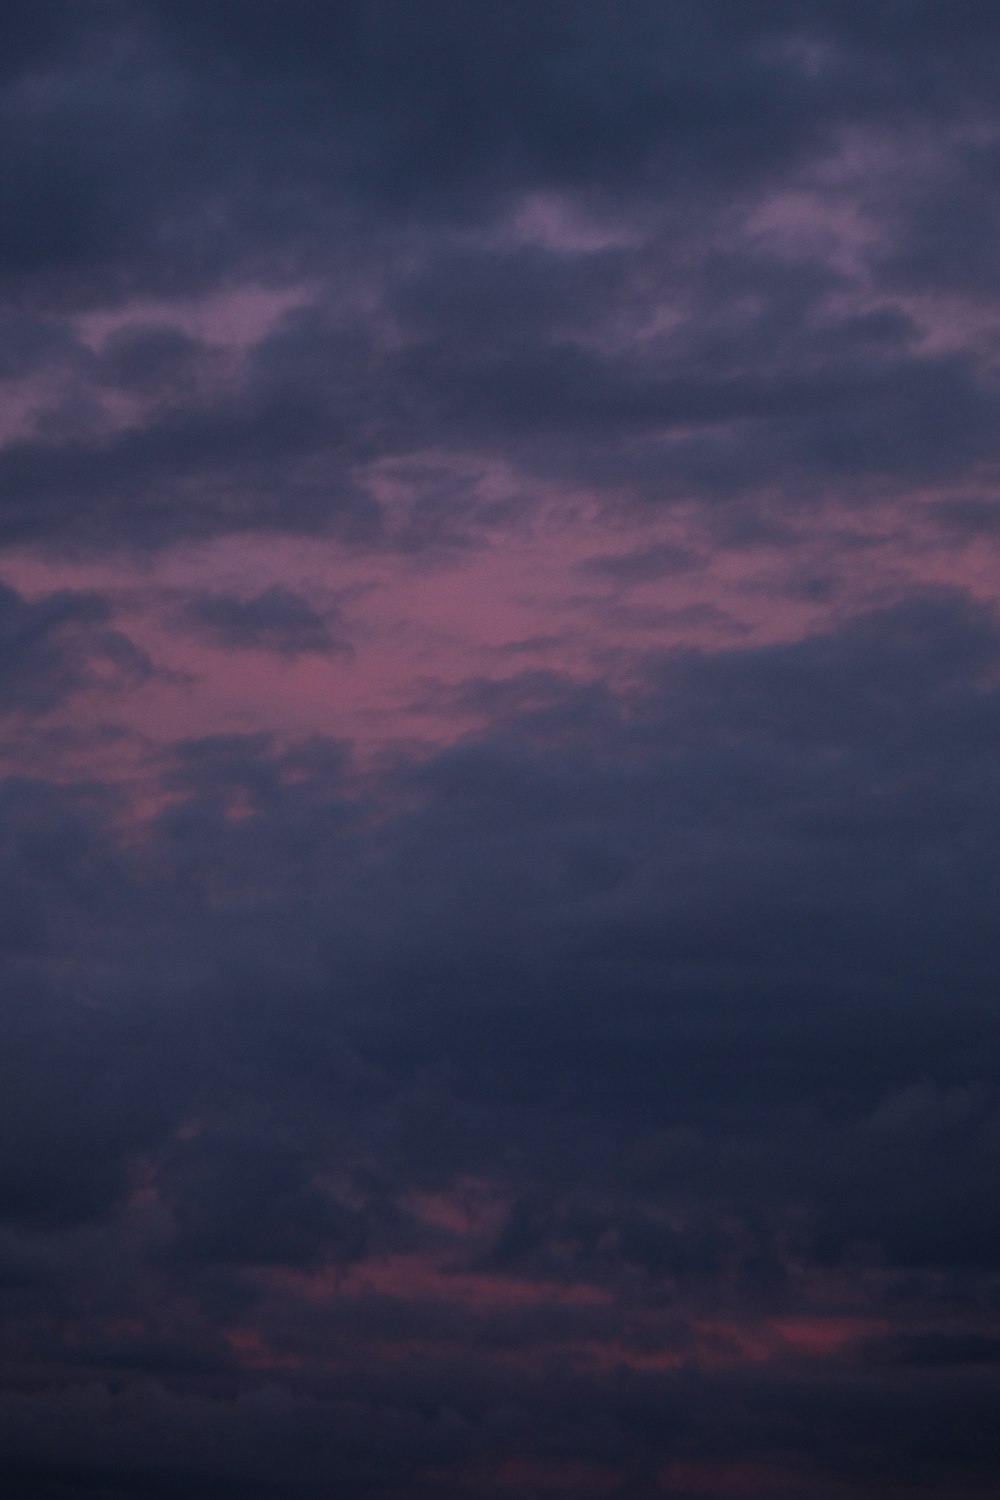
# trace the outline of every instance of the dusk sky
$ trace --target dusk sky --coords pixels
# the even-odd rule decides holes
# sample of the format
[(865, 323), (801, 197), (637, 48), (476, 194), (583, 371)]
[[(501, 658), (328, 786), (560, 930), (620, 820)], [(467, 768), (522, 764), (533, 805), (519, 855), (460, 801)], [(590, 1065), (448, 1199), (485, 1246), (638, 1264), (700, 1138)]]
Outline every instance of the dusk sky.
[(0, 1493), (8, 1500), (997, 1500), (1000, 1474), (1000, 10), (998, 0), (1, 0), (0, 32)]

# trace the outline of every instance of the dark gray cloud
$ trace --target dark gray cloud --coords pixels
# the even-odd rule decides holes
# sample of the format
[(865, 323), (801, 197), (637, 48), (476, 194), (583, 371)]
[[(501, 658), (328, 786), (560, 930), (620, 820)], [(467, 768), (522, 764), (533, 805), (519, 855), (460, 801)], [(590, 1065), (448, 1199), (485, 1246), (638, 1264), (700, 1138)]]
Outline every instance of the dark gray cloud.
[(301, 595), (285, 587), (275, 585), (258, 595), (247, 598), (228, 594), (204, 594), (195, 596), (174, 614), (175, 627), (191, 633), (220, 648), (271, 651), (288, 656), (310, 653), (326, 654), (349, 651), (350, 647), (336, 609), (320, 611)]
[[(5, 812), (13, 869), (36, 872), (19, 896), (36, 985), (51, 968), (46, 954), (74, 944), (85, 980), (90, 952), (129, 955), (104, 1005), (57, 1029), (86, 1077), (82, 1038), (99, 1022), (111, 1070), (131, 1024), (175, 1031), (161, 1064), (170, 1071), (192, 1047), (199, 1060), (187, 1083), (221, 1119), (244, 1096), (250, 1131), (175, 1157), (184, 1242), (232, 1258), (244, 1224), (249, 1258), (278, 1256), (265, 1199), (290, 1237), (301, 1209), (303, 1242), (339, 1234), (307, 1183), (341, 1128), (358, 1148), (392, 1100), (384, 1168), (427, 1183), (502, 1162), (513, 1140), (526, 1173), (578, 1173), (602, 1194), (635, 1152), (630, 1189), (689, 1203), (763, 1204), (813, 1215), (821, 1258), (874, 1242), (900, 1264), (992, 1265), (997, 1252), (983, 1189), (998, 1147), (990, 981), (994, 954), (993, 766), (1000, 721), (993, 682), (1000, 640), (993, 618), (945, 595), (896, 607), (798, 644), (672, 657), (655, 666), (655, 692), (630, 708), (556, 678), (490, 703), (495, 728), (407, 773), (406, 810), (371, 828), (342, 752), (318, 742), (278, 753), (264, 737), (224, 737), (179, 747), (166, 783), (172, 797), (142, 849), (117, 850), (100, 829), (101, 805), (11, 781)], [(156, 974), (171, 1010), (131, 997)], [(30, 1031), (19, 1078), (42, 1062)], [(92, 1109), (61, 1089), (59, 1110)], [(162, 944), (184, 959), (163, 971)]]
[(120, 689), (146, 682), (156, 670), (147, 655), (111, 624), (112, 613), (105, 599), (96, 592), (62, 590), (29, 602), (12, 588), (0, 582), (0, 706), (6, 714), (14, 710), (45, 712), (74, 692), (84, 689)]
[[(62, 544), (113, 540), (150, 545), (253, 527), (325, 530), (331, 525), (372, 543), (394, 533), (367, 487), (367, 464), (432, 448), (500, 454), (525, 472), (665, 501), (694, 493), (750, 507), (761, 491), (794, 505), (847, 482), (862, 489), (963, 475), (994, 459), (996, 391), (970, 335), (949, 353), (925, 346), (905, 296), (917, 286), (982, 297), (996, 233), (986, 213), (997, 102), (994, 74), (981, 63), (996, 24), (978, 3), (944, 28), (939, 7), (885, 8), (877, 27), (855, 6), (712, 7), (513, 5), (350, 6), (236, 6), (213, 4), (55, 9), (43, 27), (19, 10), (7, 18), (9, 71), (1, 102), (10, 157), (2, 261), (13, 297), (39, 313), (32, 360), (66, 363), (68, 309), (309, 278), (316, 309), (265, 340), (233, 386), (189, 334), (146, 324), (114, 336), (98, 359), (78, 346), (72, 360), (80, 393), (121, 387), (147, 405), (117, 436), (77, 408), (71, 433), (25, 432), (0, 453), (4, 537)], [(804, 239), (760, 236), (745, 215), (775, 194), (813, 194)], [(511, 237), (510, 215), (544, 193), (564, 197), (571, 228), (533, 247)], [(821, 220), (852, 189), (870, 222), (849, 265)], [(837, 151), (849, 165), (852, 140), (872, 150), (871, 184), (856, 165), (847, 188), (835, 187)], [(573, 214), (596, 225), (597, 241), (574, 239)], [(668, 305), (668, 333), (649, 336)]]
[(334, 1259), (358, 1257), (364, 1250), (366, 1237), (363, 1216), (342, 1207), (316, 1187), (308, 1159), (301, 1148), (259, 1129), (256, 1134), (218, 1131), (176, 1145), (166, 1168), (168, 1198), (175, 1206), (178, 1252), (200, 1263), (290, 1264), (301, 1267)]
[[(731, 295), (729, 319), (718, 306), (707, 329), (699, 301), (668, 340), (613, 354), (588, 349), (559, 331), (560, 308), (526, 312), (521, 295), (498, 300), (497, 316), (510, 332), (498, 337), (471, 315), (402, 321), (403, 345), (383, 349), (369, 327), (336, 328), (318, 315), (291, 319), (259, 344), (236, 385), (225, 389), (189, 372), (197, 348), (180, 334), (140, 333), (118, 341), (104, 356), (102, 376), (151, 401), (139, 423), (117, 432), (88, 433), (81, 405), (68, 431), (40, 429), (8, 442), (0, 453), (0, 480), (7, 498), (0, 523), (8, 540), (91, 545), (98, 534), (113, 543), (152, 545), (246, 529), (334, 531), (358, 543), (426, 545), (490, 516), (474, 495), (457, 493), (443, 469), (414, 503), (434, 524), (401, 523), (382, 512), (368, 479), (369, 466), (434, 448), (512, 463), (525, 474), (618, 493), (624, 483), (647, 505), (700, 496), (744, 511), (779, 497), (792, 511), (848, 482), (865, 494), (929, 480), (954, 483), (993, 459), (996, 391), (973, 357), (901, 351), (895, 336), (873, 339), (866, 324), (853, 337), (819, 312), (819, 291), (791, 309), (780, 287), (755, 286), (750, 275)], [(503, 256), (480, 254), (470, 269), (486, 291)], [(445, 262), (431, 299), (454, 296), (455, 272)], [(545, 278), (559, 285), (562, 256), (549, 255)], [(699, 296), (727, 300), (705, 271)], [(752, 320), (739, 307), (745, 294), (763, 301)], [(612, 320), (615, 305), (591, 298), (589, 308)], [(523, 284), (523, 266), (507, 267), (512, 288)], [(632, 282), (645, 275), (641, 261), (626, 270)], [(781, 346), (771, 334), (774, 322), (785, 323)]]
[(587, 560), (580, 568), (585, 573), (608, 578), (625, 586), (656, 580), (689, 570), (705, 560), (691, 549), (674, 543), (655, 543), (629, 552), (597, 556)]
[[(417, 805), (362, 835), (368, 815), (353, 799), (347, 762), (317, 747), (277, 754), (260, 738), (227, 737), (186, 746), (170, 775), (175, 799), (162, 817), (155, 847), (163, 921), (189, 923), (226, 973), (212, 1021), (252, 1068), (258, 1025), (271, 1037), (260, 1060), (306, 1094), (334, 1066), (348, 1094), (396, 1092), (409, 1121), (397, 1144), (418, 1174), (465, 1169), (554, 1112), (604, 1136), (599, 1162), (637, 1133), (692, 1129), (675, 1170), (736, 1195), (747, 1158), (759, 1155), (751, 1194), (838, 1212), (841, 1242), (878, 1240), (902, 1259), (979, 1257), (974, 1238), (990, 1219), (975, 1190), (994, 1147), (991, 976), (995, 863), (990, 843), (998, 714), (993, 678), (1000, 640), (993, 618), (945, 594), (894, 607), (798, 644), (669, 657), (653, 666), (655, 692), (631, 707), (548, 674), (487, 703), (495, 728), (413, 769), (393, 794)], [(920, 1211), (933, 1151), (912, 1152), (921, 1131), (943, 1135), (939, 1194), (959, 1195), (973, 1217)], [(561, 1158), (560, 1131), (539, 1130), (539, 1170)], [(272, 1011), (272, 986), (284, 989), (285, 955), (295, 955), (283, 1022)], [(815, 1134), (789, 1138), (792, 1117)]]

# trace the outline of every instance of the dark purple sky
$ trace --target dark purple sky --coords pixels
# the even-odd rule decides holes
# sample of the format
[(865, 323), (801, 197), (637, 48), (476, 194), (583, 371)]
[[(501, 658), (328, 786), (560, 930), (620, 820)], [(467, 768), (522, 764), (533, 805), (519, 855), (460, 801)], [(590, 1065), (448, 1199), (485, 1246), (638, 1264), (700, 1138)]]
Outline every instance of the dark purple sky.
[(0, 7), (0, 1309), (0, 1493), (21, 1500), (981, 1500), (1000, 1492), (1000, 400), (1000, 4), (974, 0), (6, 0)]

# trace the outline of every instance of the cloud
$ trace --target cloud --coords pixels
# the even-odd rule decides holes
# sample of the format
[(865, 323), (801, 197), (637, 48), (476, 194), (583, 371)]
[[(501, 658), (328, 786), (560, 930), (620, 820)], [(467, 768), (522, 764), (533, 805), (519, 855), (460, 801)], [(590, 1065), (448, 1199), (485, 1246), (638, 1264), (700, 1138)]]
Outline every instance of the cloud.
[(111, 690), (146, 682), (156, 670), (148, 656), (121, 632), (111, 627), (111, 611), (105, 599), (95, 592), (64, 590), (30, 601), (8, 586), (0, 583), (0, 703), (5, 711), (44, 713), (75, 692), (98, 689)]
[(291, 657), (304, 653), (325, 654), (350, 651), (335, 611), (319, 611), (304, 597), (277, 584), (260, 594), (249, 598), (219, 593), (195, 596), (174, 615), (175, 627), (196, 635), (220, 649), (273, 651)]
[[(720, 4), (201, 0), (9, 4), (0, 19), (0, 702), (9, 730), (0, 785), (0, 1307), (9, 1354), (0, 1386), (0, 1475), (27, 1497), (490, 1497), (809, 1494), (831, 1500), (996, 1493), (999, 1095), (995, 1017), (1000, 626), (996, 610), (995, 136), (997, 7), (982, 0)], [(158, 665), (198, 654), (197, 679)]]
[[(321, 741), (281, 751), (262, 736), (225, 736), (178, 746), (163, 783), (170, 798), (136, 849), (116, 852), (86, 804), (10, 788), (22, 831), (12, 870), (35, 858), (39, 874), (21, 895), (23, 932), (91, 932), (90, 943), (135, 954), (116, 980), (116, 1012), (164, 966), (163, 945), (186, 956), (174, 978), (188, 998), (154, 1014), (176, 1034), (163, 1059), (170, 1075), (193, 1045), (201, 1057), (190, 1080), (222, 1115), (242, 1096), (253, 1120), (284, 1119), (275, 1149), (292, 1174), (278, 1193), (301, 1194), (327, 1148), (324, 1118), (359, 1152), (382, 1110), (382, 1168), (423, 1182), (502, 1167), (512, 1141), (528, 1175), (583, 1171), (584, 1142), (603, 1141), (592, 1166), (635, 1152), (633, 1191), (678, 1193), (675, 1204), (740, 1203), (751, 1160), (753, 1199), (812, 1218), (822, 1259), (871, 1241), (902, 1264), (975, 1264), (995, 1256), (978, 1190), (994, 1151), (994, 1108), (982, 998), (990, 967), (992, 763), (997, 713), (992, 677), (1000, 641), (992, 615), (941, 594), (886, 610), (799, 643), (654, 659), (647, 695), (627, 704), (545, 677), (543, 694), (490, 697), (491, 728), (424, 763), (387, 771), (385, 814), (357, 800), (349, 758)], [(308, 1172), (295, 1143), (313, 1113)], [(221, 1148), (215, 1173), (238, 1172), (241, 1157)], [(926, 1077), (931, 1095), (889, 1107)], [(929, 1132), (918, 1173), (913, 1131)], [(36, 938), (40, 974), (53, 936)], [(264, 1236), (263, 1205), (246, 1219)]]
[[(992, 460), (996, 393), (971, 330), (945, 348), (927, 339), (927, 309), (908, 293), (904, 263), (943, 266), (953, 252), (930, 244), (918, 221), (956, 222), (935, 204), (943, 193), (981, 200), (990, 147), (968, 137), (970, 111), (995, 108), (967, 18), (994, 25), (979, 6), (944, 36), (931, 12), (889, 13), (877, 35), (856, 8), (770, 6), (747, 19), (734, 8), (661, 7), (481, 6), (472, 18), (451, 6), (359, 8), (247, 10), (216, 1), (203, 7), (144, 5), (127, 20), (114, 6), (41, 30), (19, 11), (6, 22), (15, 59), (2, 100), (13, 158), (6, 182), (31, 181), (8, 216), (7, 285), (39, 313), (37, 361), (71, 361), (73, 395), (0, 452), (8, 542), (155, 547), (247, 529), (328, 531), (379, 546), (397, 533), (371, 466), (432, 451), (505, 457), (529, 489), (553, 479), (587, 485), (616, 508), (626, 486), (636, 500), (792, 508), (853, 484), (866, 492), (973, 473)], [(178, 323), (184, 298), (222, 298), (235, 286), (269, 288), (310, 283), (311, 310), (259, 339), (238, 368)], [(97, 354), (80, 347), (72, 309), (124, 319)], [(954, 269), (962, 296), (981, 297), (981, 274)], [(442, 498), (460, 532), (467, 518), (452, 493)], [(112, 389), (133, 404), (128, 422), (108, 401)], [(933, 145), (922, 137), (918, 111), (938, 122)], [(530, 204), (547, 208), (532, 241)], [(841, 253), (823, 215), (852, 246)], [(859, 222), (844, 227), (852, 191)], [(573, 239), (574, 215), (592, 235)]]

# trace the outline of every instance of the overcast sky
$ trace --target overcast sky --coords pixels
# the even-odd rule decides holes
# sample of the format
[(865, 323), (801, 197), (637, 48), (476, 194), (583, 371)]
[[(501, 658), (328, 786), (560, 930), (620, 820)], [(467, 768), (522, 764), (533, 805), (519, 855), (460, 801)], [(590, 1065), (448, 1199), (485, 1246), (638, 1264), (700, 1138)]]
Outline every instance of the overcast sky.
[(984, 1500), (1000, 1489), (1000, 611), (1000, 7), (995, 0), (3, 0), (0, 16), (0, 1489), (23, 1500)]

